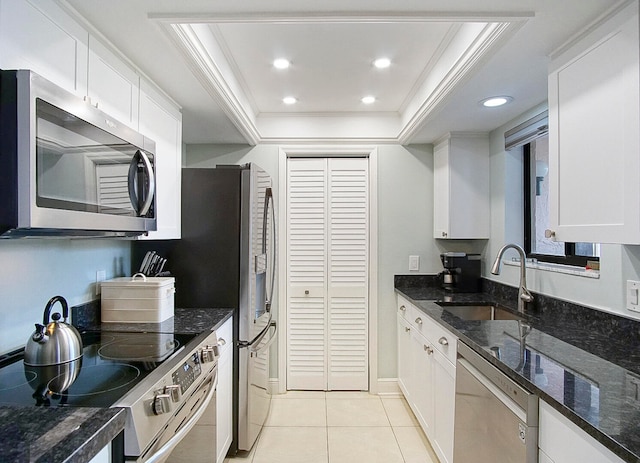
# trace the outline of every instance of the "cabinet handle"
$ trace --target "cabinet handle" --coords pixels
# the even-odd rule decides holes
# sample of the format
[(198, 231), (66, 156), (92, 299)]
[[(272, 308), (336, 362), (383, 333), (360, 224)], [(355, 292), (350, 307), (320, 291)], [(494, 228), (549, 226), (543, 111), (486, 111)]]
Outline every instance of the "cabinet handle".
[(442, 237), (447, 237), (447, 232), (442, 232)]
[(226, 345), (226, 340), (223, 338), (219, 338), (218, 341), (217, 345), (219, 346), (223, 346)]
[(544, 233), (546, 239), (554, 239), (555, 241), (555, 235), (556, 235), (555, 231), (548, 229), (546, 229)]
[(421, 318), (419, 316), (417, 319), (416, 317), (415, 323), (419, 325), (423, 325), (421, 324), (423, 323)]
[(402, 306), (400, 306), (399, 310), (404, 312), (405, 310), (406, 312), (406, 308), (403, 304)]
[(305, 290), (304, 294), (307, 295), (311, 294), (310, 293), (310, 291), (309, 290)]
[(428, 355), (434, 354), (433, 353), (433, 348), (431, 346), (423, 345), (424, 351), (426, 351)]
[(409, 332), (410, 330), (410, 328), (409, 327), (405, 327), (405, 332)]
[(448, 346), (449, 344), (449, 343), (446, 337), (445, 338), (444, 336), (440, 338), (438, 342), (442, 345), (444, 346)]

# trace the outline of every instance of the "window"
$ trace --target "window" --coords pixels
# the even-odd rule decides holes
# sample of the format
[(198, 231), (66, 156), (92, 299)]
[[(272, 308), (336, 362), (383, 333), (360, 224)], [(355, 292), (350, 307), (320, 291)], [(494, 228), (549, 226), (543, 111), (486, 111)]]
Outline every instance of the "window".
[(543, 262), (550, 262), (584, 267), (589, 266), (588, 262), (599, 262), (600, 245), (595, 243), (571, 243), (557, 242), (550, 238), (545, 237), (545, 232), (549, 227), (549, 193), (548, 168), (549, 148), (548, 138), (546, 134), (535, 138), (522, 146), (524, 171), (524, 216), (525, 220), (524, 229), (524, 245), (527, 256)]

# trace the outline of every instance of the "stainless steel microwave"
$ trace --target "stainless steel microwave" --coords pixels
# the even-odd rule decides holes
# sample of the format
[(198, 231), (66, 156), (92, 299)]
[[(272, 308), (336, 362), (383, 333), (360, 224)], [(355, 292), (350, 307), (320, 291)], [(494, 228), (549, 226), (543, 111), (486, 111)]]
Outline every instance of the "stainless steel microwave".
[(40, 236), (85, 237), (134, 236), (156, 230), (155, 183), (155, 143), (104, 113), (87, 102), (29, 70), (2, 70), (0, 74), (0, 171), (3, 179), (0, 183), (0, 238)]

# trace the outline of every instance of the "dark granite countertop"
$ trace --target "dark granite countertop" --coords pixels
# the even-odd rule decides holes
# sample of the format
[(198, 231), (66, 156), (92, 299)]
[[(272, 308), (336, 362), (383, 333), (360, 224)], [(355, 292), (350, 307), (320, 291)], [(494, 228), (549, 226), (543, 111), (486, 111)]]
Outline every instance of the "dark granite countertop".
[(126, 416), (124, 409), (116, 408), (40, 408), (0, 406), (0, 461), (16, 463), (36, 462), (49, 463), (83, 463), (88, 461), (107, 445), (124, 429)]
[(620, 317), (538, 295), (534, 305), (526, 310), (526, 323), (533, 328), (525, 337), (525, 349), (521, 350), (519, 322), (514, 320), (478, 321), (464, 321), (448, 312), (435, 302), (464, 303), (493, 302), (514, 309), (517, 299), (517, 289), (494, 284), (488, 292), (467, 294), (447, 292), (437, 287), (398, 287), (396, 281), (396, 292), (406, 298), (418, 308), (445, 327), (515, 381), (533, 392), (626, 462), (640, 462), (640, 380), (639, 337), (640, 323)]
[[(126, 411), (120, 408), (26, 407), (0, 406), (0, 460), (15, 463), (37, 462), (48, 463), (86, 463), (108, 444), (124, 429), (126, 418)], [(220, 326), (233, 315), (233, 309), (210, 308), (212, 309), (175, 309), (175, 314), (173, 318), (161, 324), (97, 324), (86, 321), (82, 328), (133, 331), (170, 331), (187, 334), (205, 333)]]

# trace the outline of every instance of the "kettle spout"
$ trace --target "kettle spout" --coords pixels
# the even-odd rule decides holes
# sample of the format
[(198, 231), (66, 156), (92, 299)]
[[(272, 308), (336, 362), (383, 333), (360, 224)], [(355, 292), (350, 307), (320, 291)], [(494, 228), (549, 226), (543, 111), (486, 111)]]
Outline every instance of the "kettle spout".
[(49, 337), (46, 332), (46, 326), (41, 324), (36, 323), (35, 326), (35, 331), (32, 336), (33, 341), (43, 344), (46, 343)]

